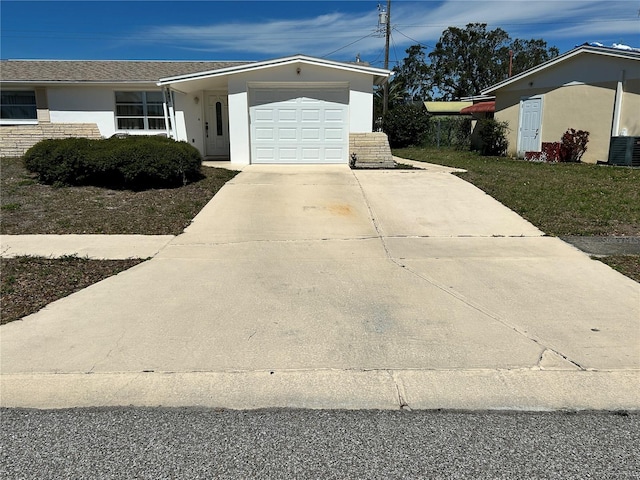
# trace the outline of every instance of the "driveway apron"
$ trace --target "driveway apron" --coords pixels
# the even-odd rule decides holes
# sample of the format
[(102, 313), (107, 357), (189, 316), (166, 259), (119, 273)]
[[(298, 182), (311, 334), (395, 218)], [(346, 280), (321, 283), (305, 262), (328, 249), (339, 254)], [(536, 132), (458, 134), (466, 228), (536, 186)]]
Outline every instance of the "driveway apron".
[(199, 405), (236, 408), (287, 407), (339, 408), (637, 408), (640, 359), (640, 285), (555, 238), (551, 238), (469, 183), (443, 171), (352, 171), (344, 166), (250, 166), (224, 186), (187, 229), (152, 259), (54, 303), (35, 314), (1, 328), (2, 405), (48, 407), (103, 405)]

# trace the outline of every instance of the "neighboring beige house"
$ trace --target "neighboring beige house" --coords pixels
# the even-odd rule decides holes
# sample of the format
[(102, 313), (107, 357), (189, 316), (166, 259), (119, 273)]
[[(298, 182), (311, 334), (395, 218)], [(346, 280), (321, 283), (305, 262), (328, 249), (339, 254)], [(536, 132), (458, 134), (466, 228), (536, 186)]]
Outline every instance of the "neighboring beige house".
[(18, 156), (40, 139), (74, 136), (105, 137), (116, 135), (165, 135), (194, 145), (205, 158), (230, 160), (232, 164), (245, 165), (252, 163), (348, 163), (351, 155), (356, 154), (361, 160), (371, 143), (387, 141), (372, 133), (374, 85), (382, 85), (393, 72), (371, 67), (364, 63), (346, 63), (299, 55), (257, 62), (96, 61), (2, 61), (0, 65), (0, 147), (4, 156)]
[(593, 163), (608, 160), (611, 137), (624, 136), (640, 136), (640, 51), (583, 45), (525, 72), (494, 85), (483, 91), (482, 95), (496, 95), (495, 119), (509, 123), (509, 154), (523, 158), (526, 151), (541, 151), (541, 142), (558, 142), (568, 129), (584, 130), (590, 133), (586, 152), (581, 161)]

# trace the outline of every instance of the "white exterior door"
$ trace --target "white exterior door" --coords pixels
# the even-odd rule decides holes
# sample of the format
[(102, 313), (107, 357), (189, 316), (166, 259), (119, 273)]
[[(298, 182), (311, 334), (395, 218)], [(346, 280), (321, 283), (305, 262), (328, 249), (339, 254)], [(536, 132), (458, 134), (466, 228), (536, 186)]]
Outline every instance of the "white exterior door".
[(229, 157), (230, 151), (228, 123), (228, 103), (227, 96), (222, 94), (207, 94), (205, 133), (206, 156), (215, 157)]
[(259, 88), (250, 89), (251, 163), (348, 163), (348, 139), (349, 135), (348, 108), (349, 93), (347, 88), (292, 88), (288, 87), (276, 88)]
[(518, 138), (518, 157), (524, 157), (525, 152), (534, 151), (541, 152), (542, 104), (542, 99), (540, 96), (521, 100), (520, 107), (519, 131)]

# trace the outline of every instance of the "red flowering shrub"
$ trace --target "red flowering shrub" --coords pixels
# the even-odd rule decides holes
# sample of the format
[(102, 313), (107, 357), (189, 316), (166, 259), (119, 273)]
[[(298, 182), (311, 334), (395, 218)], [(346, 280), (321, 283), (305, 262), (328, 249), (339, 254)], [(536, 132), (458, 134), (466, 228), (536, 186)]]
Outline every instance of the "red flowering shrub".
[(559, 161), (564, 162), (580, 162), (583, 155), (587, 150), (586, 146), (588, 142), (589, 132), (581, 130), (577, 130), (571, 128), (564, 134), (561, 140), (561, 146), (560, 150)]

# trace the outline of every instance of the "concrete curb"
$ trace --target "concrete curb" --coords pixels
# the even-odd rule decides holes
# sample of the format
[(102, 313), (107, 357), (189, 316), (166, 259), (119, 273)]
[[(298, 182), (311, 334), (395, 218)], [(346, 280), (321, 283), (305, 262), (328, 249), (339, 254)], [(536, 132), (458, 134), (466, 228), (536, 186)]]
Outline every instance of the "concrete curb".
[(638, 390), (640, 372), (633, 370), (599, 371), (562, 371), (533, 369), (511, 370), (326, 370), (294, 371), (180, 372), (152, 372), (44, 374), (11, 374), (0, 377), (2, 392), (1, 406), (45, 409), (104, 406), (192, 406), (235, 409), (286, 408), (331, 409), (394, 409), (513, 410), (528, 411), (567, 410), (640, 410), (640, 396)]

